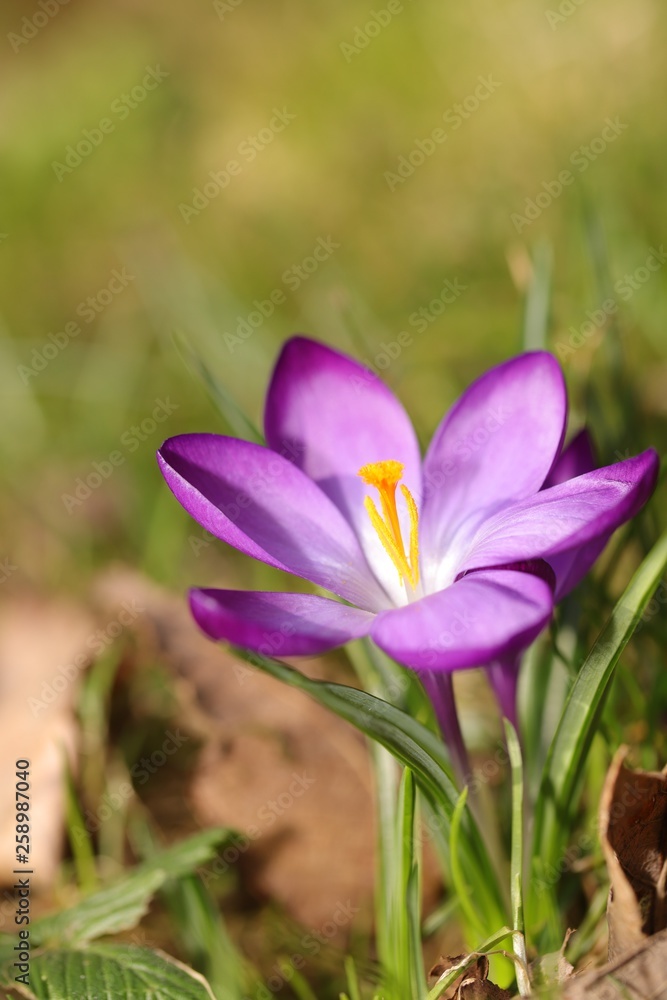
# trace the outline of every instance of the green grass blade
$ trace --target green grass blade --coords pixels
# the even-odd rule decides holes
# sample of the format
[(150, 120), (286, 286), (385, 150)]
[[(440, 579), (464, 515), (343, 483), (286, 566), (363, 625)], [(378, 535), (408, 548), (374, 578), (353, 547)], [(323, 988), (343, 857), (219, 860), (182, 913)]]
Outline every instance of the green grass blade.
[(392, 923), (394, 950), (396, 965), (395, 979), (400, 995), (424, 996), (427, 988), (424, 973), (421, 940), (418, 846), (415, 841), (416, 805), (416, 787), (413, 775), (409, 768), (405, 768), (399, 790), (396, 829), (396, 853), (398, 862), (392, 902)]
[(466, 785), (461, 793), (455, 806), (450, 829), (450, 864), (452, 883), (461, 907), (463, 914), (472, 930), (480, 937), (483, 932), (483, 926), (470, 900), (472, 892), (463, 872), (461, 864), (461, 823), (467, 801), (468, 789)]
[(319, 1000), (311, 988), (304, 976), (294, 968), (294, 967), (289, 961), (281, 960), (278, 964), (282, 975), (285, 977), (285, 981), (289, 981), (290, 987), (292, 991), (298, 1000)]
[(537, 245), (533, 257), (533, 276), (526, 295), (523, 332), (523, 346), (525, 351), (546, 350), (550, 305), (551, 276), (552, 266), (552, 252), (551, 247), (547, 242), (542, 242)]
[[(448, 833), (458, 798), (444, 746), (439, 738), (422, 724), (388, 703), (365, 692), (344, 685), (312, 680), (284, 663), (236, 648), (237, 655), (284, 682), (303, 691), (388, 749), (402, 764), (411, 768), (418, 783), (442, 819), (443, 833)], [(475, 822), (467, 809), (460, 820), (463, 834), (460, 847), (467, 882), (473, 888), (475, 903), (486, 925), (497, 926), (506, 922), (508, 918), (493, 867)]]
[(517, 958), (516, 967), (517, 984), (521, 996), (529, 996), (531, 992), (530, 985), (527, 975), (523, 897), (523, 860), (524, 792), (522, 753), (518, 737), (514, 728), (509, 720), (503, 719), (511, 768), (512, 784), (512, 811), (510, 873), (514, 952)]
[(186, 875), (207, 862), (215, 855), (217, 846), (227, 837), (227, 830), (212, 828), (193, 835), (183, 842), (155, 853), (151, 861), (138, 866), (113, 884), (85, 898), (73, 907), (39, 919), (32, 924), (32, 938), (35, 945), (55, 943), (69, 945), (83, 944), (95, 938), (133, 928), (147, 911), (153, 895), (169, 879)]
[(447, 990), (462, 973), (474, 963), (479, 955), (488, 954), (506, 939), (512, 936), (512, 930), (507, 927), (504, 927), (484, 941), (475, 952), (472, 952), (444, 974), (426, 996), (426, 1000), (439, 1000)]
[(362, 1000), (355, 963), (352, 956), (347, 956), (344, 963), (348, 992), (348, 1000)]
[(226, 387), (218, 380), (205, 361), (193, 348), (188, 341), (182, 334), (175, 332), (173, 336), (175, 346), (186, 367), (203, 383), (211, 399), (224, 419), (228, 429), (235, 436), (257, 443), (264, 444), (264, 438), (261, 432), (243, 411)]
[(545, 764), (536, 813), (533, 857), (543, 870), (559, 860), (569, 828), (568, 820), (573, 808), (573, 799), (616, 665), (667, 567), (667, 533), (657, 542), (637, 570), (587, 657), (571, 690)]
[(66, 783), (66, 819), (67, 833), (72, 850), (77, 877), (80, 887), (84, 893), (94, 892), (98, 886), (98, 882), (94, 849), (90, 833), (87, 828), (76, 793), (70, 769), (67, 764)]

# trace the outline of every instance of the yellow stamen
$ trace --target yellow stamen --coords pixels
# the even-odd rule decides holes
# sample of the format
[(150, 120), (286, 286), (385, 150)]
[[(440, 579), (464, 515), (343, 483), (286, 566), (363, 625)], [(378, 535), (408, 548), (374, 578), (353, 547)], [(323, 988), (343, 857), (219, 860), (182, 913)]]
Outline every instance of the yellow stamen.
[(419, 582), (418, 549), (418, 511), (414, 499), (406, 486), (402, 483), (400, 488), (407, 507), (410, 520), (410, 534), (409, 559), (406, 553), (402, 537), (396, 502), (396, 487), (403, 474), (404, 464), (394, 460), (388, 460), (364, 465), (358, 473), (365, 483), (378, 489), (384, 518), (380, 514), (370, 496), (365, 498), (364, 503), (372, 524), (376, 531), (385, 550), (396, 567), (401, 582), (407, 582), (414, 590)]

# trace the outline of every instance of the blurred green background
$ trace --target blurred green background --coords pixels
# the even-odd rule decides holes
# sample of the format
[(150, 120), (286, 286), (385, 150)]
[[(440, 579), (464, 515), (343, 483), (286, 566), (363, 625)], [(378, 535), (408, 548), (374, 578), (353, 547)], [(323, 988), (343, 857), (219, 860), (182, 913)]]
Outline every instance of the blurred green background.
[[(10, 588), (87, 595), (94, 577), (114, 560), (129, 563), (181, 593), (190, 585), (251, 586), (271, 574), (217, 545), (201, 546), (202, 532), (172, 499), (157, 470), (154, 453), (164, 437), (188, 431), (226, 429), (218, 409), (183, 359), (186, 342), (253, 421), (260, 423), (265, 385), (282, 341), (300, 330), (368, 360), (402, 396), (424, 442), (469, 380), (525, 346), (547, 345), (561, 359), (571, 390), (572, 429), (590, 420), (605, 464), (652, 444), (665, 452), (667, 405), (667, 190), (665, 121), (667, 10), (660, 0), (478, 0), (463, 4), (408, 0), (306, 4), (264, 0), (67, 2), (4, 0), (0, 45), (0, 333), (1, 573)], [(525, 324), (526, 294), (533, 287), (532, 321)], [(664, 519), (662, 501), (654, 500), (650, 517)], [(541, 323), (549, 283), (548, 323)]]
[[(39, 583), (85, 589), (88, 573), (110, 556), (141, 563), (153, 574), (177, 587), (213, 574), (185, 542), (191, 527), (163, 488), (152, 456), (165, 435), (222, 427), (213, 407), (178, 355), (172, 334), (183, 334), (251, 417), (260, 420), (264, 385), (281, 342), (299, 329), (374, 361), (405, 330), (412, 339), (384, 375), (403, 397), (425, 439), (462, 387), (480, 371), (521, 348), (522, 302), (535, 246), (552, 257), (553, 291), (549, 346), (565, 342), (606, 298), (596, 277), (591, 231), (607, 258), (611, 283), (639, 269), (665, 236), (667, 180), (664, 169), (665, 9), (657, 0), (564, 0), (560, 3), (479, 0), (463, 5), (422, 2), (311, 4), (248, 0), (193, 4), (131, 2), (28, 5), (10, 0), (3, 5), (0, 190), (2, 475), (11, 481), (3, 502), (7, 552), (20, 573)], [(665, 269), (661, 267), (618, 300), (624, 369), (641, 380), (641, 404), (655, 417), (666, 413)], [(596, 331), (562, 359), (573, 393), (575, 423), (584, 418), (584, 385), (612, 335), (608, 327)], [(80, 504), (65, 499), (115, 451), (121, 452), (118, 468)], [(279, 302), (246, 341), (236, 330), (274, 291)], [(167, 398), (172, 412), (151, 431), (133, 432)], [(312, 273), (297, 270), (321, 240), (330, 247)], [(429, 306), (448, 281), (459, 290), (437, 315)], [(609, 437), (622, 452), (645, 446), (626, 431)], [(563, 169), (572, 179), (555, 198)], [(412, 314), (429, 309), (427, 326)], [(219, 175), (233, 159), (236, 174)]]

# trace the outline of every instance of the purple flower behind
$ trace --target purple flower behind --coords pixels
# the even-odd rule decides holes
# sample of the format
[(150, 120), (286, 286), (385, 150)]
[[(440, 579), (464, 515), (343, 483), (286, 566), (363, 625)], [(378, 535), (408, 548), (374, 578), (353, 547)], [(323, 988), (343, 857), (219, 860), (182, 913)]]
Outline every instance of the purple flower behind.
[(312, 594), (196, 589), (190, 595), (192, 614), (207, 635), (262, 653), (275, 653), (278, 633), (281, 656), (314, 655), (366, 635), (397, 661), (420, 672), (445, 672), (509, 660), (526, 647), (548, 623), (555, 602), (582, 578), (613, 531), (641, 509), (654, 489), (659, 461), (653, 449), (608, 467), (581, 473), (586, 463), (584, 441), (577, 439), (560, 455), (568, 410), (562, 374), (556, 360), (546, 352), (525, 353), (494, 368), (473, 383), (442, 421), (422, 463), (414, 430), (403, 408), (386, 386), (355, 360), (314, 341), (298, 336), (284, 346), (269, 386), (265, 412), (266, 446), (212, 434), (189, 434), (167, 440), (157, 453), (161, 470), (176, 498), (201, 525), (243, 553), (305, 579), (343, 600)]
[[(550, 562), (558, 584), (554, 597), (555, 603), (568, 594), (586, 574), (605, 546), (612, 532), (608, 533), (562, 556), (554, 556)], [(584, 427), (563, 451), (550, 472), (542, 488), (547, 489), (561, 484), (596, 469), (597, 462), (591, 437)], [(496, 696), (502, 714), (518, 729), (517, 710), (517, 693), (520, 665), (520, 653), (492, 662), (487, 668), (487, 674)]]

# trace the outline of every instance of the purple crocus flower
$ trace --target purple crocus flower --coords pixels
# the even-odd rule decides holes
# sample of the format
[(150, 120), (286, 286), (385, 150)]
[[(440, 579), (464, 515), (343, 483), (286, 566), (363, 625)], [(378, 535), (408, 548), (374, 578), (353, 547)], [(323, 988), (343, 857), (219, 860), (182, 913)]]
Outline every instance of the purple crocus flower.
[(555, 358), (546, 352), (526, 353), (497, 366), (473, 383), (443, 419), (422, 462), (413, 427), (401, 404), (378, 378), (352, 358), (307, 338), (296, 337), (285, 344), (274, 370), (265, 406), (266, 446), (215, 434), (189, 434), (167, 440), (157, 454), (166, 482), (185, 509), (209, 531), (245, 554), (309, 581), (343, 601), (318, 594), (195, 589), (190, 594), (192, 613), (205, 634), (264, 654), (286, 656), (315, 655), (367, 634), (388, 655), (426, 676), (506, 660), (525, 648), (549, 622), (555, 600), (587, 571), (608, 535), (642, 508), (655, 486), (659, 459), (653, 451), (543, 487), (557, 472), (568, 406), (563, 377)]
[[(612, 533), (612, 529), (602, 535), (583, 545), (563, 554), (553, 556), (550, 561), (555, 571), (556, 588), (554, 596), (554, 604), (563, 598), (581, 581), (606, 545)], [(587, 473), (596, 468), (597, 462), (592, 441), (588, 431), (584, 428), (575, 436), (557, 459), (542, 488), (547, 489)], [(520, 654), (516, 654), (494, 661), (487, 668), (487, 675), (495, 693), (502, 714), (511, 721), (516, 728), (518, 724), (516, 709), (517, 691), (520, 666)], [(441, 714), (447, 711), (447, 705), (440, 707), (432, 692), (435, 708)]]

